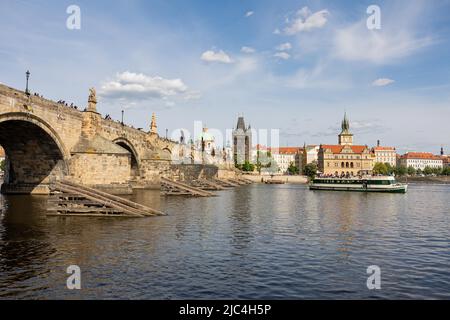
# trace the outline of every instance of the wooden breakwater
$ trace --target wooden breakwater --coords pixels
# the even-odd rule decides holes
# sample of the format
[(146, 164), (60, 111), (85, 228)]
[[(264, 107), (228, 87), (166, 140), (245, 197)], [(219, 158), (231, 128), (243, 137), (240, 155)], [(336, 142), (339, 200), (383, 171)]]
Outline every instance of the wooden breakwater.
[(102, 217), (140, 217), (166, 215), (162, 212), (151, 208), (111, 194), (104, 192), (68, 181), (58, 181), (50, 185), (51, 194), (48, 201), (47, 215), (52, 216), (69, 216)]
[[(97, 189), (77, 184), (67, 180), (55, 181), (49, 186), (51, 195), (48, 200), (47, 215), (50, 216), (100, 217), (141, 217), (165, 215), (165, 213), (129, 200), (101, 191)], [(253, 183), (246, 179), (237, 178), (231, 179), (198, 179), (194, 181), (186, 182), (177, 181), (163, 177), (161, 179), (161, 193), (164, 195), (177, 195), (201, 197), (209, 197), (217, 195), (212, 191), (220, 191)]]
[(211, 179), (196, 179), (188, 182), (184, 181), (182, 182), (167, 178), (161, 178), (161, 191), (163, 195), (180, 195), (187, 196), (208, 197), (217, 195), (212, 191), (219, 191), (249, 184), (253, 183), (251, 181), (244, 179), (237, 178), (233, 179), (221, 179), (217, 178)]

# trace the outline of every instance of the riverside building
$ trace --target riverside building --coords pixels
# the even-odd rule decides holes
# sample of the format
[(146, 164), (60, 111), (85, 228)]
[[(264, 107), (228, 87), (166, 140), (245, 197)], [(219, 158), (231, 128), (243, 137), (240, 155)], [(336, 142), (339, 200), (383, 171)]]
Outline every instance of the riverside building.
[(341, 132), (338, 136), (338, 145), (320, 145), (318, 156), (318, 163), (319, 171), (326, 175), (345, 176), (352, 176), (366, 174), (371, 174), (375, 163), (375, 155), (371, 151), (367, 145), (353, 145), (353, 135), (350, 131), (350, 126), (348, 118), (345, 113), (341, 126)]
[(423, 170), (427, 167), (434, 168), (443, 168), (443, 160), (441, 156), (438, 156), (431, 153), (419, 152), (410, 152), (401, 156), (399, 161), (400, 165), (407, 167), (412, 167), (417, 170)]

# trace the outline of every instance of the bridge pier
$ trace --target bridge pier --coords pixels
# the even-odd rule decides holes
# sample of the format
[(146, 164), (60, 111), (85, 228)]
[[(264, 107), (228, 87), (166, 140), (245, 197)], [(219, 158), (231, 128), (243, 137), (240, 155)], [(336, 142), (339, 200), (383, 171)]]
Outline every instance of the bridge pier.
[(86, 110), (82, 111), (32, 94), (28, 95), (21, 91), (0, 84), (0, 145), (4, 148), (9, 164), (1, 190), (5, 193), (22, 193), (45, 194), (49, 193), (49, 182), (66, 179), (79, 184), (98, 188), (115, 193), (130, 193), (133, 188), (143, 188), (160, 189), (160, 177), (170, 175), (171, 151), (176, 142), (159, 138), (156, 129), (156, 119), (154, 115), (148, 132), (130, 127), (109, 119), (103, 119), (96, 109), (97, 100), (94, 89), (91, 89)]

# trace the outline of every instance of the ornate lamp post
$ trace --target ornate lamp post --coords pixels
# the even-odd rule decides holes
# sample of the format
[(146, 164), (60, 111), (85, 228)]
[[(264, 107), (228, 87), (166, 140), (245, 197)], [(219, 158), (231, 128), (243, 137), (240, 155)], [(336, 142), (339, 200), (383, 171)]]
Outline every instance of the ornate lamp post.
[(122, 110), (121, 113), (122, 115), (121, 124), (124, 125), (124, 110)]
[(30, 74), (30, 73), (27, 69), (26, 76), (26, 88), (25, 92), (27, 95), (31, 95), (30, 94), (28, 86)]

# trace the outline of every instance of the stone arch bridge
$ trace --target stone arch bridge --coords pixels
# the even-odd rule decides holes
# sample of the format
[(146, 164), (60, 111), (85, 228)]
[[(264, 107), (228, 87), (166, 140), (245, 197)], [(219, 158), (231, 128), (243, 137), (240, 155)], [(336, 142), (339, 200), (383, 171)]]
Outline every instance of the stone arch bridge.
[(91, 89), (87, 110), (80, 111), (40, 97), (0, 85), (0, 145), (4, 148), (6, 155), (6, 167), (2, 192), (7, 193), (48, 193), (48, 185), (54, 180), (65, 178), (80, 184), (118, 191), (132, 187), (159, 188), (160, 176), (171, 169), (171, 153), (176, 143), (169, 140), (160, 138), (156, 132), (156, 124), (152, 120), (152, 128), (148, 133), (111, 120), (103, 119), (96, 109), (96, 102), (95, 90)]

